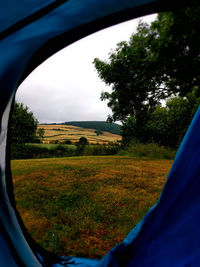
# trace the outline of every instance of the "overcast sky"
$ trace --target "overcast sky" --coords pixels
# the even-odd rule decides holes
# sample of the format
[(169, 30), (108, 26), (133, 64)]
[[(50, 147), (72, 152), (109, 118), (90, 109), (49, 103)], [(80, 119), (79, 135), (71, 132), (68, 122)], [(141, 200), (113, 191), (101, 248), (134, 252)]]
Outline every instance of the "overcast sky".
[[(107, 106), (106, 102), (100, 100), (100, 95), (103, 89), (110, 90), (100, 79), (92, 63), (95, 57), (106, 60), (111, 49), (115, 49), (117, 43), (121, 41), (128, 40), (133, 32), (135, 32), (139, 19), (135, 19), (103, 30), (86, 37), (75, 43), (63, 49), (51, 57), (47, 60), (31, 73), (18, 89), (17, 96), (17, 101), (23, 103), (28, 106), (40, 123), (61, 122), (79, 120), (106, 120), (108, 114), (111, 114), (111, 110)], [(155, 19), (156, 15), (139, 18), (149, 23)]]

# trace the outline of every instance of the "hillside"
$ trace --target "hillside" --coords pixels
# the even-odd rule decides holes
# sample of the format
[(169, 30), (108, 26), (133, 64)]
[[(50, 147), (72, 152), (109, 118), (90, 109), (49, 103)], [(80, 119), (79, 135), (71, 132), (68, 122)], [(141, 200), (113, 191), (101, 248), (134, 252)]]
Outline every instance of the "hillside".
[(65, 122), (62, 124), (66, 125), (70, 125), (79, 127), (89, 129), (93, 129), (103, 131), (109, 132), (113, 134), (117, 134), (120, 135), (120, 125), (115, 123), (108, 123), (104, 121), (71, 121), (69, 122)]
[(42, 128), (45, 130), (44, 135), (44, 136), (41, 141), (44, 143), (50, 143), (48, 144), (59, 143), (66, 143), (67, 139), (73, 143), (77, 142), (82, 137), (83, 137), (87, 138), (88, 142), (92, 144), (96, 144), (97, 143), (102, 144), (106, 144), (110, 142), (116, 142), (119, 140), (121, 140), (121, 136), (107, 131), (102, 131), (102, 134), (97, 135), (95, 132), (97, 128), (90, 129), (81, 127), (73, 126), (75, 125), (55, 124), (42, 124), (44, 125), (39, 125), (38, 128)]

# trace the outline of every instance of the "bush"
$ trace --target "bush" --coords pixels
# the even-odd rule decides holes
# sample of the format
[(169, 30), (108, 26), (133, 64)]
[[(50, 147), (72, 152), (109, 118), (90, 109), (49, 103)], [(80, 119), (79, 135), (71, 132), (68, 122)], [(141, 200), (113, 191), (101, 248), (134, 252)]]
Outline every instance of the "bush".
[(66, 140), (65, 139), (64, 144), (72, 144), (71, 140)]
[(46, 148), (32, 145), (22, 144), (13, 144), (11, 147), (11, 159), (29, 159), (34, 158), (47, 157), (48, 153), (48, 149)]
[(78, 143), (81, 145), (87, 145), (88, 143), (88, 142), (87, 138), (83, 137), (80, 138)]
[(137, 157), (143, 157), (161, 159), (172, 159), (175, 157), (176, 151), (176, 150), (162, 146), (157, 145), (156, 143), (152, 143), (144, 144), (133, 141), (128, 147), (124, 149), (119, 151), (118, 155), (129, 155)]
[(76, 148), (65, 145), (59, 145), (48, 148), (38, 144), (39, 145), (23, 144), (13, 144), (11, 148), (11, 159), (26, 159), (39, 158), (60, 157), (80, 156), (83, 155), (114, 155), (118, 153), (119, 151), (119, 145), (84, 145), (78, 144)]
[(118, 143), (117, 145), (101, 145), (97, 144), (99, 145), (91, 145), (85, 146), (83, 153), (83, 155), (114, 155), (118, 153), (119, 151), (119, 147)]
[(59, 145), (55, 147), (51, 148), (47, 148), (39, 145), (19, 144), (13, 144), (11, 147), (11, 159), (24, 159), (39, 158), (58, 157), (63, 157), (74, 156), (76, 155), (76, 151), (74, 149), (64, 145)]
[(49, 149), (49, 155), (53, 157), (62, 157), (75, 156), (76, 154), (75, 150), (71, 148), (68, 146), (63, 145), (59, 145), (55, 147)]

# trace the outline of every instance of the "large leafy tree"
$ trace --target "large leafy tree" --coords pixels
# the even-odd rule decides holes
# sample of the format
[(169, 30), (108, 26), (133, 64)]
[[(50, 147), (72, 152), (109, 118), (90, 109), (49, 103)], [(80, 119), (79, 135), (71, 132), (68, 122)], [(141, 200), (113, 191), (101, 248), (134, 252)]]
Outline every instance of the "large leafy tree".
[(136, 34), (133, 34), (128, 42), (122, 42), (118, 44), (116, 49), (110, 53), (108, 61), (102, 61), (95, 57), (94, 64), (100, 78), (108, 85), (112, 85), (112, 92), (103, 92), (101, 96), (102, 101), (108, 99), (108, 106), (112, 109), (113, 113), (111, 119), (123, 121), (127, 116), (139, 113), (146, 103), (153, 108), (160, 100), (169, 96), (169, 95), (177, 93), (183, 96), (192, 91), (195, 86), (200, 86), (200, 6), (194, 6), (196, 7), (183, 9), (173, 12), (163, 13), (159, 14), (158, 17), (150, 26), (144, 23), (139, 23)]
[(175, 12), (163, 13), (159, 14), (157, 20), (150, 26), (152, 38), (150, 46), (150, 50), (156, 59), (156, 67), (160, 69), (161, 80), (168, 92), (181, 94), (181, 96), (185, 96), (190, 92), (192, 92), (193, 88), (200, 85), (200, 10), (200, 6), (193, 6), (195, 7), (176, 10)]
[(167, 100), (165, 107), (157, 106), (153, 113), (152, 112), (146, 125), (147, 131), (151, 139), (156, 142), (162, 145), (173, 147), (177, 147), (180, 143), (190, 123), (191, 119), (192, 109), (190, 101), (187, 98), (178, 96), (180, 97), (174, 97)]
[(38, 122), (36, 118), (34, 117), (33, 113), (29, 111), (27, 106), (25, 106), (21, 103), (15, 102), (14, 105), (11, 121), (11, 128), (10, 132), (11, 136), (11, 142), (12, 144), (21, 143), (26, 143), (33, 142), (36, 138), (36, 134)]
[[(122, 134), (126, 140), (130, 140), (130, 133), (135, 137), (145, 142), (151, 136), (149, 132), (150, 128), (149, 119), (155, 110), (154, 117), (160, 113), (163, 117), (163, 122), (159, 121), (160, 133), (156, 135), (162, 139), (161, 132), (168, 133), (164, 121), (166, 113), (159, 105), (160, 101), (174, 95), (184, 97), (183, 99), (172, 100), (174, 110), (178, 111), (177, 105), (187, 105), (187, 116), (191, 119), (199, 101), (196, 100), (200, 91), (200, 9), (199, 5), (194, 7), (182, 9), (171, 12), (159, 14), (156, 20), (150, 25), (143, 23), (139, 23), (136, 34), (133, 34), (128, 42), (122, 42), (118, 44), (116, 49), (110, 53), (107, 61), (102, 61), (98, 58), (94, 59), (94, 64), (99, 76), (107, 85), (111, 85), (112, 92), (103, 92), (101, 96), (101, 100), (108, 100), (108, 105), (112, 111), (112, 115), (108, 119), (112, 121), (119, 120), (123, 121)], [(183, 119), (186, 123), (188, 126), (188, 120)], [(178, 142), (177, 137), (173, 145)], [(174, 113), (174, 118), (179, 114)], [(179, 130), (176, 134), (180, 134)], [(188, 110), (191, 110), (189, 115)], [(147, 121), (149, 125), (147, 128)], [(175, 121), (173, 123), (177, 125)]]
[(136, 118), (134, 115), (128, 117), (122, 126), (122, 131), (123, 143), (126, 145), (130, 143), (134, 138), (142, 142), (155, 142), (161, 145), (163, 145), (176, 148), (180, 143), (190, 123), (193, 113), (194, 105), (191, 105), (191, 100), (187, 100), (189, 99), (185, 97), (176, 96), (178, 97), (173, 97), (167, 100), (165, 106), (157, 105), (153, 112), (146, 110), (146, 113), (143, 118), (145, 122), (138, 128)]
[(130, 115), (134, 114), (138, 117), (143, 109), (145, 103), (150, 105), (150, 107), (154, 107), (161, 98), (165, 96), (165, 91), (161, 82), (160, 77), (157, 73), (155, 57), (149, 52), (150, 48), (150, 41), (151, 37), (149, 34), (150, 29), (148, 25), (140, 22), (136, 34), (132, 35), (129, 42), (122, 42), (118, 44), (116, 49), (112, 52), (110, 54), (108, 61), (102, 61), (96, 57), (94, 60), (94, 64), (100, 78), (108, 85), (112, 85), (112, 93), (103, 92), (101, 96), (101, 100), (108, 100), (108, 106), (112, 109), (113, 115), (109, 119), (114, 121), (118, 120), (123, 121)]

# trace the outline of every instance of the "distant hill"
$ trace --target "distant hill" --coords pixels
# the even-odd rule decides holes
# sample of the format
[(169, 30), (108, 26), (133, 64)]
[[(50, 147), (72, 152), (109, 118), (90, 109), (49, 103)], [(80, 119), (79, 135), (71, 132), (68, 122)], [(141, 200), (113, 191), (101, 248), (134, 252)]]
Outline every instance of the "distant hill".
[(94, 129), (104, 131), (110, 132), (111, 133), (120, 135), (120, 125), (115, 123), (108, 123), (104, 121), (72, 121), (68, 122), (65, 122), (61, 124), (75, 126), (84, 128), (89, 129)]
[[(81, 137), (83, 137), (87, 138), (88, 142), (91, 144), (102, 144), (115, 143), (121, 140), (121, 136), (120, 135), (109, 132), (104, 128), (100, 128), (104, 130), (103, 131), (98, 127), (97, 129), (93, 128), (90, 127), (94, 127), (90, 125), (85, 125), (90, 128), (86, 128), (73, 125), (67, 125), (63, 123), (61, 124), (54, 123), (50, 124), (42, 124), (38, 125), (38, 128), (43, 128), (44, 130), (44, 135), (41, 141), (42, 143), (47, 144), (69, 144), (69, 140), (72, 144), (74, 144), (79, 141)], [(101, 133), (97, 135), (97, 130), (101, 131)]]

